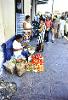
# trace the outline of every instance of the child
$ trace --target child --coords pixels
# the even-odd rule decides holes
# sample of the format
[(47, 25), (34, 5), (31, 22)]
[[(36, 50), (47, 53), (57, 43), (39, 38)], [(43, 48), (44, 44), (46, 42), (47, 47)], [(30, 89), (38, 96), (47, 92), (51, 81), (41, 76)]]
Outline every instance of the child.
[(39, 51), (43, 51), (44, 47), (44, 42), (43, 44), (44, 40), (45, 28), (45, 19), (41, 18), (40, 21), (40, 25), (38, 31), (39, 31), (39, 35), (37, 40), (37, 44), (36, 51), (41, 52)]

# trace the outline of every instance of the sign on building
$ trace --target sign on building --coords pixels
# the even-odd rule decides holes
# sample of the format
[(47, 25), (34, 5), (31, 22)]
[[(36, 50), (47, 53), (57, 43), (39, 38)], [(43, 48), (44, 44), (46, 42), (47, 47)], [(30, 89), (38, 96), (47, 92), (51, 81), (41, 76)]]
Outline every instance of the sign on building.
[(20, 13), (16, 13), (16, 34), (23, 34), (23, 22), (25, 18), (25, 15)]

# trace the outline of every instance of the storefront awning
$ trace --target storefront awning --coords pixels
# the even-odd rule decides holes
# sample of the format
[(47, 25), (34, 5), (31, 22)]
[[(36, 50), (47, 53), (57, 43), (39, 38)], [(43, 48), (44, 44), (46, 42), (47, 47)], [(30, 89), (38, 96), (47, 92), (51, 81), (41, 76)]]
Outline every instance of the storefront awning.
[(37, 0), (37, 4), (46, 4), (48, 1), (49, 0)]

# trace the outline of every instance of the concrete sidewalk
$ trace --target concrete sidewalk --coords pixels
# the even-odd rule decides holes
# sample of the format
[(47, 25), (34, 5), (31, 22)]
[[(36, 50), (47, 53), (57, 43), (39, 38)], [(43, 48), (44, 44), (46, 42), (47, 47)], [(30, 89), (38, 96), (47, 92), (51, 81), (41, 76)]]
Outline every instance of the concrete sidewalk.
[[(51, 42), (47, 44), (45, 44), (45, 46), (43, 54), (45, 62), (45, 66), (44, 64), (46, 70), (45, 71), (41, 73), (27, 72), (21, 77), (15, 76), (17, 75), (12, 75), (7, 72), (4, 69), (2, 72), (0, 76), (1, 77), (6, 80), (11, 82), (13, 81), (17, 83), (17, 87), (18, 87), (16, 95), (11, 99), (14, 100), (68, 100), (68, 41), (65, 39), (58, 39), (54, 42), (56, 43), (51, 43)], [(33, 45), (35, 45), (35, 40), (34, 40), (30, 43)], [(1, 62), (1, 58), (0, 56), (0, 60)]]

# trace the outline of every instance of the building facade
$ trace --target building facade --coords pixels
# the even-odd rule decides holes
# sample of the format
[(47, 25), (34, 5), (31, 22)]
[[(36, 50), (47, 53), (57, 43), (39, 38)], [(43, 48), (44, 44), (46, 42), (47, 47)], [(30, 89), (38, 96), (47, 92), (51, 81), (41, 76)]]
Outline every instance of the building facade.
[(15, 35), (16, 24), (15, 26), (16, 22), (16, 1), (19, 2), (21, 1), (21, 5), (22, 9), (21, 7), (22, 12), (20, 13), (24, 13), (26, 15), (31, 15), (31, 0), (0, 0), (0, 45), (9, 39), (13, 36)]

